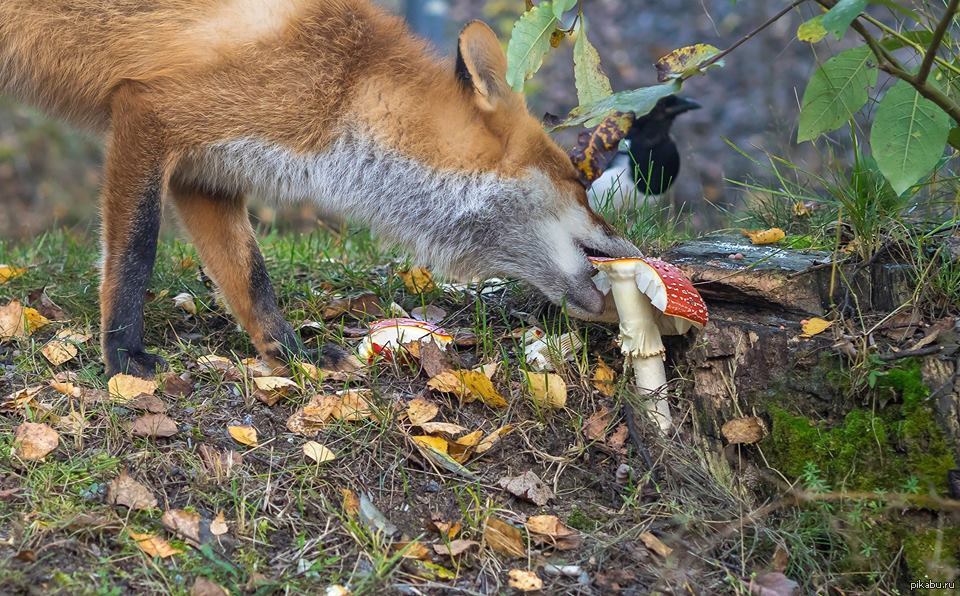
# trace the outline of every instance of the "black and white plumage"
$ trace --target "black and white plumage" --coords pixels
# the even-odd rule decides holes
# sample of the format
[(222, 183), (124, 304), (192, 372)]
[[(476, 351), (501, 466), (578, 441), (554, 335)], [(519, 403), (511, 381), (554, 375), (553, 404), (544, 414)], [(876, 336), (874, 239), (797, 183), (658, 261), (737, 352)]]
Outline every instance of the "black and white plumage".
[(682, 113), (701, 108), (696, 102), (679, 96), (670, 96), (660, 100), (651, 112), (635, 121), (625, 139), (625, 147), (619, 151), (601, 177), (594, 182), (589, 192), (591, 201), (595, 207), (611, 205), (618, 208), (642, 201), (646, 197), (655, 197), (664, 193), (671, 187), (680, 170), (680, 153), (669, 133), (674, 119)]

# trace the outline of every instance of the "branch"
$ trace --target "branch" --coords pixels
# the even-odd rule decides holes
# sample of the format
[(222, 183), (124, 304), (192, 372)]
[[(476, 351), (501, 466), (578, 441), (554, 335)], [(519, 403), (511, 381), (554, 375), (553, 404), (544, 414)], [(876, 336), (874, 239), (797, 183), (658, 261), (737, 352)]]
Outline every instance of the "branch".
[(934, 32), (916, 77), (918, 83), (924, 84), (929, 76), (933, 63), (947, 30), (960, 6), (960, 0), (950, 0), (945, 13)]
[(808, 0), (794, 0), (791, 4), (786, 7), (740, 39), (728, 48), (722, 51), (700, 66), (700, 70), (704, 70), (708, 67), (720, 61), (726, 56), (777, 21), (798, 6)]

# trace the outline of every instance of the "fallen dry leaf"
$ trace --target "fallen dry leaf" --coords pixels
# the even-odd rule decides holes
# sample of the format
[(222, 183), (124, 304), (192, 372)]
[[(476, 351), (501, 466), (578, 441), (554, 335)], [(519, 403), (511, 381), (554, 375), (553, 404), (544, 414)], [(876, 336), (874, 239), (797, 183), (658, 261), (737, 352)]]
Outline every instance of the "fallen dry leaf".
[(247, 446), (255, 447), (258, 445), (257, 432), (254, 427), (247, 425), (229, 425), (227, 429), (231, 437), (237, 442)]
[(512, 424), (508, 424), (492, 432), (485, 437), (476, 445), (476, 454), (482, 454), (488, 451), (504, 436), (510, 433), (514, 428)]
[(360, 500), (357, 494), (349, 488), (340, 488), (342, 497), (341, 502), (341, 506), (344, 513), (350, 516), (354, 516), (358, 514), (360, 510)]
[(88, 426), (86, 418), (78, 411), (74, 410), (63, 416), (59, 416), (56, 421), (56, 426), (62, 431), (78, 437), (82, 436), (84, 431)]
[(334, 460), (336, 456), (332, 451), (320, 443), (313, 441), (309, 441), (304, 444), (302, 449), (305, 456), (319, 464)]
[(507, 491), (516, 496), (527, 500), (539, 506), (544, 506), (551, 499), (555, 497), (551, 489), (531, 470), (525, 471), (525, 473), (515, 477), (507, 477), (501, 478), (498, 484)]
[(427, 547), (418, 541), (411, 541), (407, 542), (398, 542), (393, 545), (393, 550), (401, 555), (403, 559), (430, 560), (430, 552)]
[(417, 444), (429, 447), (441, 453), (446, 454), (448, 453), (448, 445), (446, 440), (440, 437), (426, 436), (411, 436), (412, 440)]
[(164, 414), (156, 413), (152, 413), (141, 416), (134, 420), (130, 426), (130, 431), (133, 436), (140, 437), (148, 437), (163, 438), (172, 436), (178, 432), (178, 428), (176, 422)]
[(827, 329), (832, 325), (832, 322), (816, 317), (811, 319), (802, 321), (802, 332), (801, 337), (808, 338), (812, 337), (821, 333)]
[(567, 386), (564, 380), (559, 375), (552, 373), (541, 373), (525, 372), (528, 387), (532, 401), (539, 407), (559, 410), (565, 408), (567, 397)]
[(16, 411), (25, 408), (44, 387), (40, 385), (25, 388), (14, 392), (6, 396), (0, 403), (0, 409), (10, 411)]
[(323, 311), (322, 316), (325, 319), (332, 319), (341, 315), (347, 314), (356, 318), (371, 317), (380, 317), (384, 316), (384, 310), (378, 296), (371, 292), (366, 292), (355, 296), (339, 298), (335, 298), (329, 302)]
[(220, 536), (227, 533), (229, 530), (225, 517), (224, 512), (220, 511), (210, 523), (210, 532), (215, 536)]
[(0, 308), (0, 340), (26, 337), (51, 322), (35, 309), (23, 306), (19, 301), (12, 301), (6, 305)]
[(193, 545), (197, 546), (201, 543), (200, 530), (201, 518), (198, 513), (179, 509), (165, 511), (161, 518), (162, 524), (169, 530), (174, 533), (179, 535)]
[(765, 245), (778, 243), (786, 237), (785, 232), (779, 228), (772, 228), (767, 230), (758, 230), (752, 231), (744, 230), (742, 231), (743, 235), (749, 238), (754, 245)]
[(441, 536), (447, 540), (455, 539), (462, 528), (462, 524), (459, 522), (450, 522), (445, 520), (437, 514), (434, 514), (428, 525), (428, 529), (435, 529)]
[(134, 479), (124, 470), (108, 485), (107, 498), (108, 504), (122, 505), (135, 510), (147, 510), (157, 507), (158, 501), (149, 489)]
[(179, 375), (174, 372), (169, 372), (162, 376), (162, 386), (161, 390), (164, 395), (176, 398), (181, 398), (190, 396), (194, 390), (193, 383), (188, 374)]
[(47, 455), (56, 449), (59, 444), (59, 434), (47, 424), (24, 422), (16, 428), (11, 455), (26, 461), (36, 461), (41, 460)]
[(292, 392), (298, 390), (297, 384), (290, 379), (284, 377), (268, 376), (254, 377), (253, 381), (257, 389), (256, 396), (259, 400), (269, 406), (274, 405)]
[(190, 596), (230, 596), (230, 592), (218, 584), (204, 577), (197, 577), (190, 591)]
[(626, 424), (619, 424), (614, 430), (608, 438), (606, 443), (609, 448), (618, 453), (626, 453), (624, 446), (626, 441), (629, 437), (629, 430)]
[(616, 387), (614, 383), (616, 376), (616, 372), (601, 359), (597, 357), (597, 364), (592, 379), (593, 386), (603, 395), (607, 397), (612, 397), (615, 393)]
[(155, 395), (143, 394), (131, 401), (124, 404), (126, 408), (134, 410), (144, 411), (155, 414), (164, 414), (167, 410), (167, 406), (165, 402)]
[(580, 547), (581, 539), (579, 532), (567, 526), (556, 515), (538, 515), (529, 517), (525, 525), (531, 539), (541, 544), (549, 545), (559, 550), (572, 550)]
[(751, 580), (749, 589), (751, 596), (792, 596), (797, 590), (799, 586), (796, 582), (790, 579), (780, 572), (768, 572), (760, 574), (755, 578)]
[(485, 404), (493, 408), (505, 408), (509, 403), (495, 388), (489, 377), (481, 371), (469, 370), (461, 370), (457, 371), (447, 370), (428, 380), (428, 387), (443, 393), (449, 393), (459, 396), (466, 404), (478, 398)]
[(266, 362), (257, 358), (245, 358), (238, 363), (246, 373), (246, 374), (255, 379), (259, 377), (271, 377), (275, 376), (274, 368)]
[(153, 395), (157, 389), (156, 381), (144, 379), (130, 375), (124, 374), (117, 374), (109, 380), (108, 385), (109, 394), (113, 398), (122, 401), (127, 401), (132, 400), (142, 395)]
[(640, 534), (639, 538), (649, 550), (664, 558), (668, 558), (673, 551), (672, 548), (663, 543), (660, 539), (650, 532), (646, 531)]
[(80, 398), (82, 394), (82, 389), (70, 382), (60, 381), (54, 379), (49, 382), (50, 387), (62, 394), (76, 399)]
[(457, 539), (445, 544), (439, 544), (433, 545), (434, 551), (438, 554), (453, 557), (460, 555), (470, 549), (479, 545), (479, 543), (475, 541), (462, 539)]
[(197, 366), (201, 371), (212, 372), (219, 372), (224, 373), (229, 377), (239, 378), (239, 371), (234, 363), (230, 360), (221, 356), (211, 354), (197, 358)]
[(143, 552), (152, 557), (167, 558), (183, 552), (181, 549), (174, 548), (165, 540), (152, 534), (144, 533), (143, 534), (130, 531), (129, 536), (134, 539), (137, 545)]
[(206, 444), (203, 444), (198, 447), (198, 451), (202, 463), (207, 474), (216, 482), (220, 482), (229, 478), (232, 474), (233, 468), (242, 464), (243, 458), (239, 452), (232, 450), (222, 452)]
[(447, 312), (442, 308), (432, 305), (428, 305), (426, 306), (413, 308), (410, 312), (411, 317), (419, 320), (431, 323), (436, 324), (443, 320), (447, 316)]
[(585, 421), (583, 427), (584, 435), (589, 439), (595, 441), (603, 441), (606, 439), (607, 429), (612, 422), (614, 414), (609, 408), (603, 406)]
[(748, 416), (727, 421), (721, 428), (721, 432), (730, 444), (753, 444), (758, 442), (765, 438), (768, 434), (765, 422), (761, 418), (754, 416)]
[(431, 339), (429, 342), (421, 342), (418, 344), (419, 350), (419, 360), (424, 373), (431, 378), (453, 368), (448, 360), (446, 351)]
[(415, 295), (434, 291), (436, 287), (430, 271), (424, 268), (419, 267), (397, 273), (403, 281), (405, 286), (410, 293)]
[(419, 426), (424, 423), (432, 420), (439, 414), (439, 407), (435, 404), (427, 400), (420, 398), (416, 398), (408, 403), (406, 412), (408, 420), (413, 426)]
[(483, 535), (485, 544), (500, 554), (512, 557), (526, 557), (526, 550), (520, 529), (498, 518), (490, 516), (486, 521)]
[(0, 284), (6, 283), (16, 278), (21, 276), (27, 272), (26, 269), (4, 264), (0, 264)]
[(90, 335), (78, 333), (70, 329), (63, 329), (40, 350), (44, 356), (52, 365), (57, 366), (61, 365), (71, 360), (77, 356), (79, 352), (78, 345), (86, 342), (92, 339)]
[(510, 587), (522, 592), (540, 591), (543, 587), (543, 582), (535, 572), (529, 570), (517, 569), (511, 569), (508, 573), (508, 583)]
[(468, 430), (466, 428), (456, 424), (444, 422), (427, 422), (420, 425), (420, 428), (425, 432), (429, 434), (444, 434), (456, 436), (464, 433)]

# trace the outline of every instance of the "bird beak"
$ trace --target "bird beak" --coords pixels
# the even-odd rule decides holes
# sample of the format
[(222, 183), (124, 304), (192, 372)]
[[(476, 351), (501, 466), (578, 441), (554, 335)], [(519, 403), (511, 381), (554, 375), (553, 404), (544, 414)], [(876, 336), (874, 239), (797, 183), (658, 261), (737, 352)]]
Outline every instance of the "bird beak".
[(672, 116), (676, 116), (685, 112), (700, 109), (702, 106), (698, 103), (690, 99), (678, 96), (673, 104), (669, 109), (669, 114)]

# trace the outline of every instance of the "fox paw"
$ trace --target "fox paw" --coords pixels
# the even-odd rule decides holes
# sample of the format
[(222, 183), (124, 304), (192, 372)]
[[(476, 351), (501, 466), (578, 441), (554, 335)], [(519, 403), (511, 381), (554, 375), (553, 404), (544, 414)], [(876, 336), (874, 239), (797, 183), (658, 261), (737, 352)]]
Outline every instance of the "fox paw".
[(108, 378), (121, 373), (152, 380), (158, 372), (167, 370), (168, 366), (167, 362), (159, 356), (142, 351), (127, 352), (119, 350), (115, 359), (107, 363), (106, 374)]

